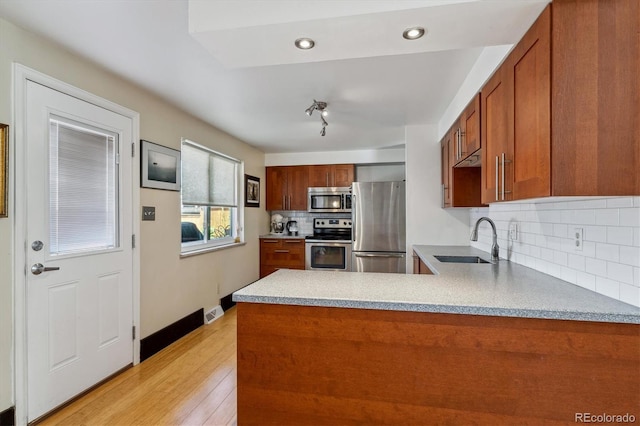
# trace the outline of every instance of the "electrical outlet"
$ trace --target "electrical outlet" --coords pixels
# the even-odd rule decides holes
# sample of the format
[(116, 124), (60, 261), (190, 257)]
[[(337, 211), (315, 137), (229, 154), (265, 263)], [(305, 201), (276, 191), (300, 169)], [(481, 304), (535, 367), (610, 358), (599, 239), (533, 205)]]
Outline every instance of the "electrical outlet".
[(509, 225), (509, 231), (508, 236), (509, 234), (509, 239), (513, 241), (517, 241), (518, 239), (518, 224), (516, 223), (512, 223), (510, 224)]
[(574, 247), (575, 251), (582, 251), (583, 249), (583, 228), (575, 228), (574, 235)]

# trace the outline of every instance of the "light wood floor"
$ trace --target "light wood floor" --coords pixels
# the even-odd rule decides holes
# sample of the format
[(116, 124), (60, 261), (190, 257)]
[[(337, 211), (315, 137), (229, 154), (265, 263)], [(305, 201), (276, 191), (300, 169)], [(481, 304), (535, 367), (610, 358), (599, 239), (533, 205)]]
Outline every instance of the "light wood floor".
[(212, 324), (203, 326), (138, 365), (127, 370), (45, 419), (40, 425), (235, 425), (237, 421), (236, 376), (236, 309), (232, 308)]

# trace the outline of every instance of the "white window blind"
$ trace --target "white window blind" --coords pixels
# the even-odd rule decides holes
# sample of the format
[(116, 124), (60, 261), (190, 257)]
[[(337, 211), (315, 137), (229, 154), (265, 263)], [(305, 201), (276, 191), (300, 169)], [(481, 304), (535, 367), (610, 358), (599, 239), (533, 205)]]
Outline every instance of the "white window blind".
[(52, 117), (50, 121), (50, 160), (49, 175), (50, 197), (49, 201), (50, 251), (51, 255), (62, 255), (71, 253), (110, 249), (118, 246), (118, 176), (117, 153), (117, 135), (113, 133), (69, 120)]
[(189, 205), (231, 207), (237, 207), (237, 192), (238, 179), (237, 174), (239, 161), (213, 151), (189, 141), (184, 141), (182, 147), (182, 205)]

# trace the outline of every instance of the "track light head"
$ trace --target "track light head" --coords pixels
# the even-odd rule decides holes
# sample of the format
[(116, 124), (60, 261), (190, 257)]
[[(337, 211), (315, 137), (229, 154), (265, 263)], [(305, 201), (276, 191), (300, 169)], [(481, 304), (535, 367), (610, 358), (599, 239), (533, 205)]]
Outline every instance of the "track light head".
[(305, 110), (305, 113), (309, 116), (311, 116), (315, 110), (320, 111), (320, 115), (322, 126), (322, 128), (320, 133), (321, 137), (326, 135), (326, 127), (328, 124), (325, 118), (328, 114), (326, 110), (327, 106), (327, 103), (322, 101), (318, 101), (314, 99), (312, 105)]

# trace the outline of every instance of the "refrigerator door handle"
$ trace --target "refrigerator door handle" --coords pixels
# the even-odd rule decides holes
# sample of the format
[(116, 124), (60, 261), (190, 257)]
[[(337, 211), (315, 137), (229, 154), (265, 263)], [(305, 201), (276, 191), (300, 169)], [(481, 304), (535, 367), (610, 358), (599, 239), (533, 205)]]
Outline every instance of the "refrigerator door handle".
[(356, 202), (356, 195), (352, 193), (351, 196), (351, 204), (352, 226), (352, 233), (351, 231), (352, 238), (352, 242), (356, 242), (356, 231), (357, 227), (356, 224), (357, 224), (356, 217), (356, 210), (355, 206)]
[(405, 254), (387, 254), (389, 253), (383, 254), (363, 253), (353, 253), (355, 257), (370, 258), (374, 257), (387, 258), (401, 258), (405, 257)]

